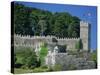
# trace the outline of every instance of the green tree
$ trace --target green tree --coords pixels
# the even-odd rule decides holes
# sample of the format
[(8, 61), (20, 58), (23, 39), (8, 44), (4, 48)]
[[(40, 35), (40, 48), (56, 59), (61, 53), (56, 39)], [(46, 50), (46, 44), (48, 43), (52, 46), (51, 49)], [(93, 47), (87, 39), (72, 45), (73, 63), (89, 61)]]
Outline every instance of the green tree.
[(17, 60), (16, 59), (16, 64), (23, 64), (20, 66), (23, 66), (25, 68), (29, 68), (34, 67), (32, 68), (39, 66), (40, 65), (39, 62), (41, 61), (37, 60), (37, 58), (36, 54), (31, 48), (17, 47), (16, 47), (14, 52), (15, 52)]
[(46, 20), (39, 20), (38, 24), (39, 26), (40, 31), (40, 35), (44, 35), (45, 32), (47, 28), (47, 24)]
[(45, 43), (42, 47), (41, 45), (41, 49), (39, 53), (39, 57), (41, 62), (41, 65), (43, 65), (45, 60), (45, 56), (47, 55), (48, 51), (46, 44)]
[(79, 24), (80, 20), (78, 17), (74, 16), (73, 17), (70, 13), (66, 12), (59, 12), (53, 13), (49, 11), (39, 9), (35, 8), (28, 7), (23, 5), (24, 4), (14, 3), (14, 26), (15, 32), (16, 34), (29, 35), (46, 35), (44, 36), (50, 35), (54, 35), (60, 37), (79, 37), (80, 35), (80, 25), (79, 27), (80, 23)]
[(37, 57), (35, 53), (33, 52), (28, 58), (27, 56), (26, 62), (27, 63), (25, 63), (27, 67), (31, 68), (32, 67), (36, 67), (38, 65), (37, 62)]

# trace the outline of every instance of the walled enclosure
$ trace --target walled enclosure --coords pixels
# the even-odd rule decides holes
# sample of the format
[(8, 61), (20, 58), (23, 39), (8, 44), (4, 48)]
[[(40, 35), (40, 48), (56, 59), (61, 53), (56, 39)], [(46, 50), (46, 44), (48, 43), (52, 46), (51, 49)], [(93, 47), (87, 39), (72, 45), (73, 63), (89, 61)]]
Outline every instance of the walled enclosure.
[(61, 38), (50, 35), (51, 36), (32, 36), (30, 37), (29, 35), (25, 36), (17, 34), (14, 35), (14, 45), (17, 46), (23, 46), (30, 47), (35, 49), (36, 47), (40, 46), (42, 42), (46, 42), (48, 44), (53, 44), (52, 39), (52, 38), (56, 38), (58, 40), (58, 44), (61, 45), (66, 45), (67, 46), (67, 50), (76, 50), (76, 47), (75, 46), (77, 42), (81, 39), (82, 41), (83, 46), (83, 50), (89, 50), (90, 44), (90, 34), (89, 30), (90, 32), (90, 27), (88, 23), (83, 21), (80, 21), (80, 37), (78, 38)]

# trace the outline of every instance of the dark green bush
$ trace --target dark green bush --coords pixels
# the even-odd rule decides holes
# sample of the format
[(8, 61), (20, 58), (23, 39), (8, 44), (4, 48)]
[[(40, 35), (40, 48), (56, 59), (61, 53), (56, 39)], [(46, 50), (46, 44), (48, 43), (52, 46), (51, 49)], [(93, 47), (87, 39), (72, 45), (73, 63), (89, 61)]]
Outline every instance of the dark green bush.
[[(15, 60), (16, 65), (20, 64), (22, 64), (19, 68), (23, 67), (21, 68), (28, 68), (26, 67), (31, 68), (32, 68), (36, 67), (40, 64), (38, 60), (37, 62), (37, 57), (34, 51), (30, 48), (22, 47), (17, 47), (19, 48), (15, 47), (15, 53), (16, 57), (15, 55), (16, 61)], [(14, 66), (16, 67), (18, 66)], [(17, 63), (18, 63), (19, 64), (17, 64)]]

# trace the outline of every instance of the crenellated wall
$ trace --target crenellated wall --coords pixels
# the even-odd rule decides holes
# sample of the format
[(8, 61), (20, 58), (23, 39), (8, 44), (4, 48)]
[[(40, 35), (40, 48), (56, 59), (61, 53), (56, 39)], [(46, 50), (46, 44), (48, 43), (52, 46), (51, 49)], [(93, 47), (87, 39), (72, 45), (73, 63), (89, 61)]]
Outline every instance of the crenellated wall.
[(66, 45), (67, 47), (67, 49), (75, 49), (75, 45), (77, 41), (78, 42), (80, 38), (61, 38), (53, 36), (28, 36), (30, 35), (25, 36), (16, 34), (14, 36), (14, 45), (17, 46), (21, 45), (22, 46), (33, 46), (33, 48), (38, 44), (42, 42), (46, 42), (48, 44), (53, 44), (52, 39), (52, 38), (56, 38), (58, 40), (58, 44), (61, 45)]

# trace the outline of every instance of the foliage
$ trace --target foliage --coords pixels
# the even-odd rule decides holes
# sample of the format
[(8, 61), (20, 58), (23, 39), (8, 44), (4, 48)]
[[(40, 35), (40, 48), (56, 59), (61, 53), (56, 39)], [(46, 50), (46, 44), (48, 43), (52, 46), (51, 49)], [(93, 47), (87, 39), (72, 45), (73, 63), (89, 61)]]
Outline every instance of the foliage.
[(19, 47), (15, 47), (15, 51), (14, 51), (16, 55), (17, 61), (15, 62), (23, 64), (25, 63), (24, 58), (26, 58), (30, 56), (31, 54), (31, 49), (29, 48)]
[(93, 52), (91, 54), (91, 60), (95, 61), (96, 63), (97, 61), (97, 51)]
[(61, 71), (62, 70), (62, 66), (58, 64), (55, 64), (52, 69), (54, 70), (52, 71)]
[(69, 70), (73, 70), (77, 69), (75, 65), (73, 64), (69, 64), (68, 68)]
[(41, 46), (41, 49), (39, 53), (39, 56), (41, 63), (42, 66), (45, 60), (45, 56), (46, 56), (48, 52), (47, 45), (45, 44)]
[(26, 68), (28, 69), (24, 68), (25, 69), (21, 68), (16, 68), (14, 69), (14, 73), (19, 74), (23, 73), (27, 73), (40, 72), (48, 72), (49, 70), (50, 69), (46, 66), (40, 66), (42, 67), (37, 67), (33, 69)]
[[(19, 47), (17, 48), (16, 46), (15, 51), (15, 52), (17, 60), (15, 61), (16, 65), (20, 64), (23, 64), (19, 67), (23, 66), (23, 68), (28, 68), (26, 67), (30, 68), (35, 67), (39, 65), (38, 61), (39, 62), (38, 60), (37, 62), (37, 57), (34, 51), (30, 48)], [(16, 66), (16, 67), (17, 67), (18, 66)]]
[(98, 64), (97, 59), (97, 50), (95, 50), (95, 51), (91, 53), (91, 61), (92, 59), (95, 63), (95, 67), (96, 69), (98, 65), (96, 64)]
[(17, 74), (29, 73), (32, 73), (34, 71), (31, 69), (24, 69), (18, 68), (14, 68), (14, 73)]
[(59, 12), (53, 13), (49, 11), (39, 9), (30, 7), (28, 7), (20, 3), (20, 4), (16, 2), (15, 4), (14, 2), (14, 22), (15, 32), (16, 34), (29, 35), (46, 35), (44, 36), (50, 35), (54, 35), (60, 37), (77, 37), (81, 36), (79, 35), (80, 31), (79, 33), (80, 29), (79, 25), (80, 19), (78, 17), (74, 16), (73, 16), (67, 12)]
[(49, 68), (45, 66), (46, 67), (40, 67), (33, 69), (33, 72), (48, 72), (49, 70)]
[(27, 58), (26, 60), (24, 59), (26, 62), (25, 64), (30, 68), (33, 68), (37, 66), (37, 62), (38, 62), (36, 57), (38, 57), (34, 54), (36, 53), (31, 53), (33, 54), (28, 57)]
[(61, 71), (62, 69), (61, 65), (55, 64), (57, 65), (55, 65), (51, 67), (43, 66), (33, 69), (33, 72), (43, 72), (56, 71)]

